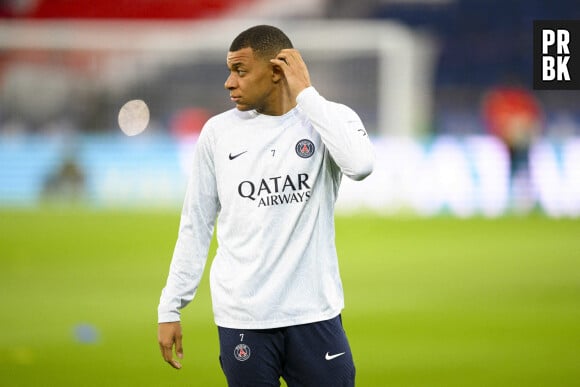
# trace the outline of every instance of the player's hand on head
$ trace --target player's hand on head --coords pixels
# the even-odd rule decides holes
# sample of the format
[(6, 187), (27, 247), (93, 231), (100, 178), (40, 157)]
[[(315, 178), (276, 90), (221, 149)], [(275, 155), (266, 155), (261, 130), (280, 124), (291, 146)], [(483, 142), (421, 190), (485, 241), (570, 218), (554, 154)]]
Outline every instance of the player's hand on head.
[(179, 359), (183, 359), (182, 334), (181, 326), (180, 322), (171, 322), (167, 323), (160, 323), (158, 327), (158, 341), (163, 359), (174, 368), (181, 369), (182, 367), (181, 363), (173, 358), (173, 349), (175, 345), (175, 353)]
[(287, 83), (291, 96), (295, 99), (302, 90), (311, 86), (311, 83), (308, 69), (299, 51), (295, 49), (283, 49), (278, 54), (271, 62), (279, 67), (283, 73)]

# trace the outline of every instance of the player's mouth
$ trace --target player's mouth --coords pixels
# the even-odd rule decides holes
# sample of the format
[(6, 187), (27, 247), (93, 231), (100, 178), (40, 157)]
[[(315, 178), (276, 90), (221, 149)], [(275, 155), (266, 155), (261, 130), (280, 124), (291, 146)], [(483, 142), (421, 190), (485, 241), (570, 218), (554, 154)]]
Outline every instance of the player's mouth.
[(234, 103), (236, 104), (236, 108), (241, 111), (246, 111), (251, 109), (251, 105), (250, 107), (247, 103), (244, 103), (244, 101), (243, 97), (234, 95), (230, 95), (230, 100)]

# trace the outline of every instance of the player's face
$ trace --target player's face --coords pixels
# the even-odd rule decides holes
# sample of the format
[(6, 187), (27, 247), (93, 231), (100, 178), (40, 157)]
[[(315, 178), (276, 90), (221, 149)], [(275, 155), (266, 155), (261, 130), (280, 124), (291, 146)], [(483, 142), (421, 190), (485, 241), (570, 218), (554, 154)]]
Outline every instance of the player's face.
[(271, 110), (273, 95), (273, 65), (265, 59), (255, 56), (251, 48), (244, 48), (237, 51), (229, 52), (227, 56), (227, 65), (230, 72), (228, 77), (225, 82), (224, 86), (230, 93), (230, 98), (236, 105), (237, 109), (245, 111), (254, 109), (263, 114), (270, 114)]

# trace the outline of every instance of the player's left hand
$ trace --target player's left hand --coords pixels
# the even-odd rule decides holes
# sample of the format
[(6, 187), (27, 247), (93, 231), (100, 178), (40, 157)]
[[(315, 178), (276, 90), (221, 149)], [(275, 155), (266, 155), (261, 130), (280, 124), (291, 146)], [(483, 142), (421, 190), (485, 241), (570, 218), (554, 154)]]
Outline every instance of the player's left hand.
[(271, 59), (271, 62), (279, 67), (284, 74), (289, 90), (291, 98), (295, 100), (299, 93), (306, 88), (311, 86), (310, 76), (306, 65), (299, 51), (295, 49), (283, 49), (278, 54), (275, 59)]

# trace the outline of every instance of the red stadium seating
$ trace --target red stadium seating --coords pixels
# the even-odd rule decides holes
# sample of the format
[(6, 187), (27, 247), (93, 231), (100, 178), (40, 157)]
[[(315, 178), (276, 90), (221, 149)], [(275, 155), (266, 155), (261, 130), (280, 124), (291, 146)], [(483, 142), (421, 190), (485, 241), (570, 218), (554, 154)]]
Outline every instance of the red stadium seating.
[(5, 5), (1, 6), (0, 17), (43, 19), (174, 19), (189, 19), (219, 17), (230, 9), (239, 7), (245, 3), (251, 3), (252, 0), (117, 0), (100, 0), (96, 2), (88, 0), (40, 0), (30, 3), (31, 7), (18, 9)]

